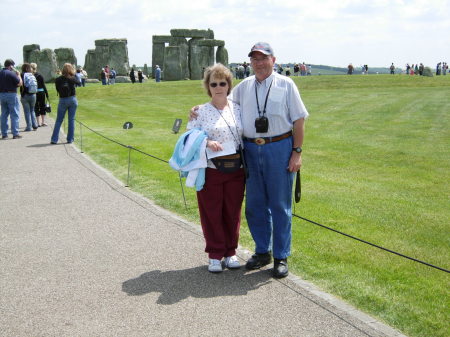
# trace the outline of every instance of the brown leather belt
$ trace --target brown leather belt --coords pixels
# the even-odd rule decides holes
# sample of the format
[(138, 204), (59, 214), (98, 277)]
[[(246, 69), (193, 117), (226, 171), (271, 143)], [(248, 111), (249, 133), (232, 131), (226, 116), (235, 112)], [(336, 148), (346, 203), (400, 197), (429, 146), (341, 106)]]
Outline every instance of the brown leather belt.
[(251, 138), (243, 137), (244, 141), (247, 141), (255, 143), (258, 145), (262, 145), (270, 143), (279, 141), (289, 137), (292, 136), (292, 131), (290, 131), (286, 133), (278, 136), (270, 137), (265, 137)]

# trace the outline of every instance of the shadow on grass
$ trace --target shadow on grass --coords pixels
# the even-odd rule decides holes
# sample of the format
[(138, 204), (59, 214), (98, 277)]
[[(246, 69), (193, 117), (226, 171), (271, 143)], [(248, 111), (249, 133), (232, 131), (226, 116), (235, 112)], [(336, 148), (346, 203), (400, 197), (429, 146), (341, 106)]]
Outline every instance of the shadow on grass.
[(221, 273), (215, 274), (207, 272), (207, 266), (186, 269), (162, 272), (158, 270), (147, 272), (138, 277), (123, 282), (122, 287), (122, 291), (126, 292), (129, 296), (139, 296), (154, 292), (161, 293), (157, 302), (158, 304), (169, 305), (179, 302), (189, 297), (200, 298), (208, 298), (226, 296), (244, 296), (250, 291), (255, 290), (264, 285), (269, 284), (272, 280), (270, 270), (262, 270), (251, 272), (242, 269), (238, 270), (225, 270)]

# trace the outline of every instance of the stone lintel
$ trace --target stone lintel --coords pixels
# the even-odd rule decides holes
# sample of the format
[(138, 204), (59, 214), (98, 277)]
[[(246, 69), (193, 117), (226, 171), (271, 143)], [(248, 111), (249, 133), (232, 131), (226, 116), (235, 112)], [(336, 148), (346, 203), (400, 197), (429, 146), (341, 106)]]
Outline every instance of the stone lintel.
[(170, 32), (173, 37), (197, 38), (209, 38), (213, 35), (213, 31), (209, 30), (189, 29), (171, 29)]
[(225, 44), (226, 43), (222, 40), (209, 39), (206, 39), (202, 40), (198, 40), (197, 44), (200, 46), (208, 46), (213, 47), (218, 46), (223, 47)]
[(155, 43), (170, 43), (172, 36), (170, 35), (153, 35), (152, 38), (152, 42)]

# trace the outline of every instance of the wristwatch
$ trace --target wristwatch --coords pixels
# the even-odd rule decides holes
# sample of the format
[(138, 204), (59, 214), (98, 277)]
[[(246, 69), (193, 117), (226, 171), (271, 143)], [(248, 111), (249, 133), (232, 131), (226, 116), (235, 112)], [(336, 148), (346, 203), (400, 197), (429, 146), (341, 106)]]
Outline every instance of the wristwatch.
[(302, 148), (300, 147), (295, 147), (291, 149), (293, 150), (291, 151), (294, 151), (298, 153), (301, 153), (302, 152)]

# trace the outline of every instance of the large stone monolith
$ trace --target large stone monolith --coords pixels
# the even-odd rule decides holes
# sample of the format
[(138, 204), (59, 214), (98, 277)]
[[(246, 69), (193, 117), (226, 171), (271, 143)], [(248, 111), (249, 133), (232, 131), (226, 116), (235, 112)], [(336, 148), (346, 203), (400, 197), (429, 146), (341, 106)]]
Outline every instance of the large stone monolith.
[(75, 56), (74, 50), (71, 48), (59, 48), (54, 50), (54, 51), (56, 55), (57, 67), (60, 69), (62, 69), (65, 63), (69, 63), (75, 66), (76, 68), (77, 64), (77, 59)]
[(56, 59), (56, 55), (53, 50), (46, 48), (41, 51), (37, 50), (33, 50), (28, 54), (26, 62), (33, 63), (37, 63), (37, 70), (44, 78), (46, 82), (53, 81), (58, 76), (57, 72), (58, 72), (57, 62)]
[(202, 79), (204, 70), (207, 67), (214, 64), (214, 62), (211, 62), (210, 52), (212, 47), (207, 46), (199, 45), (199, 41), (203, 41), (196, 38), (194, 38), (189, 41), (189, 58), (190, 78), (193, 80), (198, 80)]
[(127, 45), (127, 39), (123, 38), (124, 39), (106, 39), (96, 40), (95, 43), (96, 48), (93, 50), (88, 50), (85, 59), (85, 63), (84, 67), (87, 72), (89, 77), (96, 78), (100, 76), (101, 68), (107, 65), (111, 68), (115, 69), (118, 75), (126, 76), (130, 70), (129, 63)]
[(182, 62), (182, 51), (180, 46), (169, 46), (165, 48), (163, 70), (164, 68), (164, 80), (169, 81), (180, 80), (184, 79), (184, 71), (181, 64)]
[(219, 63), (224, 64), (222, 65), (228, 66), (228, 54), (227, 50), (224, 46), (220, 46), (217, 48), (216, 55), (216, 62)]

